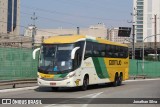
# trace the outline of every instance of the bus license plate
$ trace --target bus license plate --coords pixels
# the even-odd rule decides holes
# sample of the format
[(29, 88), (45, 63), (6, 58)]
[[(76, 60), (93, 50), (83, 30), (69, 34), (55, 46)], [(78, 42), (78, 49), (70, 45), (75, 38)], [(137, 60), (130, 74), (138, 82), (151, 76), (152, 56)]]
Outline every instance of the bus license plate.
[(51, 86), (55, 86), (57, 84), (55, 82), (51, 82), (50, 84)]

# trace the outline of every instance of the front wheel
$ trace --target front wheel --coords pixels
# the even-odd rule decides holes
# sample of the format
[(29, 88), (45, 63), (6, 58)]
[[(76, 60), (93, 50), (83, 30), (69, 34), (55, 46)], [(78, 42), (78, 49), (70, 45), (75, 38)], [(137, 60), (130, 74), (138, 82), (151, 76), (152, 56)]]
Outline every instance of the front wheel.
[(88, 77), (86, 75), (83, 80), (83, 85), (81, 87), (82, 92), (83, 91), (87, 90), (88, 85), (89, 81)]

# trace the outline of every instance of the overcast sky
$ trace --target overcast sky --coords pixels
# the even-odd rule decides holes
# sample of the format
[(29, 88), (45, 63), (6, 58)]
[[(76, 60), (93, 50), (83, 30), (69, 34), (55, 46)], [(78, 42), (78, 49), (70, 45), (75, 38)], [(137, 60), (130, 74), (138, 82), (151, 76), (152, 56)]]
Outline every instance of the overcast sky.
[(38, 18), (36, 21), (36, 26), (39, 28), (60, 28), (58, 27), (67, 28), (73, 28), (78, 26), (82, 28), (87, 27), (91, 26), (89, 25), (94, 25), (98, 23), (104, 23), (107, 27), (111, 28), (112, 27), (127, 26), (131, 26), (131, 24), (126, 22), (132, 20), (132, 18), (130, 14), (132, 12), (133, 0), (21, 0), (21, 25), (23, 26), (27, 26), (33, 23), (30, 17), (32, 16), (33, 12), (35, 12)]

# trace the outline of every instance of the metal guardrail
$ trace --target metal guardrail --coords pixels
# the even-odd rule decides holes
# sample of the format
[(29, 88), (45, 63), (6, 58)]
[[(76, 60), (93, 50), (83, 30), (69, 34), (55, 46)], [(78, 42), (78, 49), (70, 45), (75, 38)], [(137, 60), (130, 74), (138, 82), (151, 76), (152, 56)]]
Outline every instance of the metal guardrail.
[(33, 83), (37, 83), (37, 80), (35, 79), (27, 79), (25, 80), (20, 80), (6, 81), (0, 81), (0, 86), (12, 85), (12, 88), (16, 88), (16, 85), (19, 84), (26, 84)]

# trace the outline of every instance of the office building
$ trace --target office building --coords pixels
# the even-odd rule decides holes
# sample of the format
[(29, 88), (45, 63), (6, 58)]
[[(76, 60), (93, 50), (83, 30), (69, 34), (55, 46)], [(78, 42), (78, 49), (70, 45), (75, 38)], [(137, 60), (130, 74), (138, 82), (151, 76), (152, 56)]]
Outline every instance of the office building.
[[(135, 26), (135, 38), (136, 42), (143, 42), (144, 39), (146, 40), (144, 42), (153, 42), (155, 41), (155, 37), (153, 36), (146, 39), (145, 38), (148, 36), (155, 35), (155, 21), (154, 16), (157, 15), (157, 27), (156, 31), (157, 29), (157, 34), (160, 34), (160, 18), (159, 20), (160, 16), (160, 0), (132, 0), (134, 1), (133, 6), (133, 19), (135, 23), (134, 22)], [(160, 35), (157, 35), (157, 42), (160, 42)]]
[(20, 29), (20, 25), (19, 27), (20, 23), (20, 0), (0, 0), (0, 34), (3, 35), (7, 34), (8, 35), (19, 35)]

